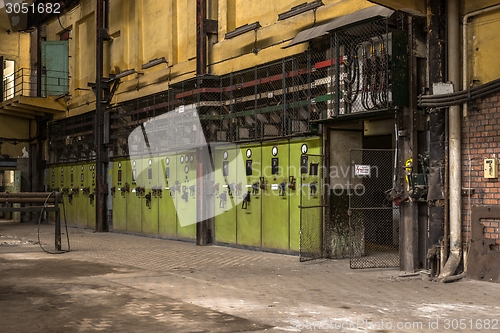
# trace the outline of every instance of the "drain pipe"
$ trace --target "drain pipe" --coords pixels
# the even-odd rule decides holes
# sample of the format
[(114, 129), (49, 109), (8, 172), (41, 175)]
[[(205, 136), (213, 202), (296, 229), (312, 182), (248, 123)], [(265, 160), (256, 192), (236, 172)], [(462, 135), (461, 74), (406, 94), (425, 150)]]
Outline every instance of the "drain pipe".
[[(438, 278), (442, 279), (448, 277), (454, 274), (461, 261), (462, 245), (461, 224), (461, 139), (461, 122), (460, 105), (450, 106), (448, 114), (449, 132), (449, 205), (450, 209), (449, 218), (450, 253), (446, 263)], [(459, 0), (447, 0), (447, 41), (448, 73), (448, 80), (454, 84), (455, 91), (460, 91), (460, 40), (459, 17)]]

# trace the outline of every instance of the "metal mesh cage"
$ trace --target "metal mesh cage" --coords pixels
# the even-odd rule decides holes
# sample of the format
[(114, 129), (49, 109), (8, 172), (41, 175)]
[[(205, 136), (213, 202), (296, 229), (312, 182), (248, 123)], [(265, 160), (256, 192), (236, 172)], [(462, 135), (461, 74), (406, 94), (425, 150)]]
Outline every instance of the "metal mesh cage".
[(48, 130), (49, 154), (49, 163), (56, 163), (91, 160), (95, 157), (94, 127), (95, 117), (94, 113), (87, 113), (82, 115), (69, 118), (62, 120), (49, 123)]
[(311, 98), (321, 119), (326, 119), (365, 112), (386, 110), (395, 106), (407, 104), (407, 94), (404, 90), (407, 86), (406, 41), (401, 31), (389, 29), (387, 20), (383, 20), (367, 23), (335, 32), (330, 35), (329, 47), (311, 55)]
[(351, 268), (370, 268), (399, 266), (399, 209), (387, 195), (392, 186), (394, 167), (394, 150), (372, 149), (352, 149), (350, 153), (352, 171), (350, 181), (349, 212), (350, 264)]

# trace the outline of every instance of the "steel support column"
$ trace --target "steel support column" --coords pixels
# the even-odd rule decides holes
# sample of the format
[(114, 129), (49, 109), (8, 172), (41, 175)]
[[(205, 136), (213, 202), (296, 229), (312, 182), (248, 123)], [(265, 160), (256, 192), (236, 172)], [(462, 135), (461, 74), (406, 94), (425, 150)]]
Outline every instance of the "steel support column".
[[(429, 165), (430, 169), (428, 194), (427, 198), (429, 206), (428, 222), (427, 257), (430, 261), (430, 268), (433, 275), (438, 271), (438, 249), (442, 240), (447, 245), (447, 238), (443, 238), (444, 219), (447, 203), (447, 197), (445, 193), (443, 178), (445, 174), (445, 141), (446, 113), (441, 110), (437, 110), (429, 115), (430, 130), (429, 155), (430, 160)], [(433, 84), (444, 82), (446, 70), (445, 71), (444, 62), (446, 52), (445, 43), (446, 34), (445, 3), (443, 0), (435, 1), (428, 0), (428, 37), (427, 41), (428, 47), (428, 56), (429, 86), (432, 90)], [(431, 94), (436, 93), (431, 90)]]
[(96, 197), (96, 231), (101, 232), (107, 230), (106, 212), (105, 187), (104, 175), (106, 174), (105, 169), (105, 162), (103, 157), (106, 152), (103, 142), (103, 114), (105, 110), (105, 104), (103, 104), (103, 54), (103, 36), (104, 12), (105, 0), (97, 0), (95, 13), (96, 19), (96, 84), (95, 88), (96, 102), (94, 133), (96, 153), (96, 186), (97, 190)]
[[(205, 183), (210, 180), (207, 179), (211, 173), (212, 167), (210, 161), (210, 148), (199, 147), (196, 152), (196, 161), (197, 165), (196, 172), (197, 185), (196, 190), (196, 206), (197, 211), (196, 218), (197, 222), (196, 239), (197, 245), (206, 245), (212, 242), (213, 238), (210, 234), (213, 229), (213, 219), (207, 219), (210, 202), (205, 199), (209, 197), (205, 195), (207, 187)], [(203, 84), (202, 76), (206, 75), (207, 53), (207, 33), (205, 27), (205, 23), (207, 16), (207, 0), (197, 0), (196, 5), (196, 11), (197, 41), (196, 49), (197, 53), (196, 68), (196, 72), (198, 79), (198, 85), (200, 88)], [(199, 142), (205, 142), (204, 134), (202, 129), (198, 130)]]
[[(400, 124), (398, 124), (399, 132), (403, 130), (406, 134), (403, 136), (402, 149), (402, 155), (403, 159), (399, 165), (405, 165), (407, 160), (412, 159), (414, 168), (418, 166), (418, 138), (417, 133), (418, 111), (416, 108), (417, 93), (416, 89), (417, 65), (414, 46), (415, 40), (415, 23), (412, 16), (408, 16), (407, 20), (408, 36), (408, 44), (410, 45), (409, 66), (410, 71), (409, 82), (409, 97), (410, 103), (409, 108), (403, 108), (403, 114), (400, 118)], [(407, 271), (415, 271), (418, 267), (418, 237), (419, 233), (418, 222), (418, 202), (412, 200), (404, 202), (401, 206), (402, 210), (400, 224), (400, 269)], [(404, 196), (409, 198), (408, 189), (408, 184), (406, 183)], [(408, 174), (410, 170), (406, 170)]]

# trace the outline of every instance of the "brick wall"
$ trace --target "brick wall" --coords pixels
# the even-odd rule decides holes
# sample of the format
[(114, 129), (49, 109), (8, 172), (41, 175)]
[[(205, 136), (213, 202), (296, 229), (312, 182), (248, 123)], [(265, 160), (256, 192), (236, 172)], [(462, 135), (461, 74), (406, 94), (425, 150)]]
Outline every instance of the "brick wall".
[[(469, 241), (470, 233), (470, 210), (472, 205), (496, 205), (500, 204), (500, 181), (498, 178), (494, 179), (487, 179), (483, 177), (483, 160), (486, 158), (500, 158), (500, 94), (495, 94), (479, 100), (474, 101), (473, 107), (469, 109), (469, 117), (462, 118), (462, 188), (472, 188), (474, 191), (469, 200), (468, 194), (463, 196), (462, 205), (462, 216), (464, 241)], [(499, 220), (493, 219), (489, 220), (480, 220), (485, 227), (485, 237), (489, 238), (496, 239), (496, 245), (491, 249), (500, 251), (500, 241)]]

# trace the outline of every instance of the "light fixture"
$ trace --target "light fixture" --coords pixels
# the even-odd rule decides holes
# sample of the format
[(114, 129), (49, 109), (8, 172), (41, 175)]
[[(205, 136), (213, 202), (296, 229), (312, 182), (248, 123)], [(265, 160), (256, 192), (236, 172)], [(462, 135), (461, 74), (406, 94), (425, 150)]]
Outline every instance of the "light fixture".
[(162, 63), (164, 63), (168, 64), (168, 61), (163, 57), (159, 58), (158, 58), (151, 60), (147, 63), (142, 65), (142, 69), (147, 69), (153, 67)]
[(293, 7), (288, 11), (280, 14), (278, 14), (278, 20), (283, 20), (294, 16), (303, 13), (307, 11), (312, 10), (324, 5), (321, 0), (317, 1), (314, 1), (310, 3), (304, 3), (300, 5)]
[(121, 72), (115, 75), (111, 80), (118, 80), (124, 77), (137, 73), (135, 70), (136, 69), (130, 69)]
[(230, 39), (243, 34), (250, 31), (255, 30), (261, 27), (259, 21), (258, 21), (251, 24), (246, 24), (237, 28), (234, 30), (228, 33), (226, 33), (225, 38), (226, 39)]

